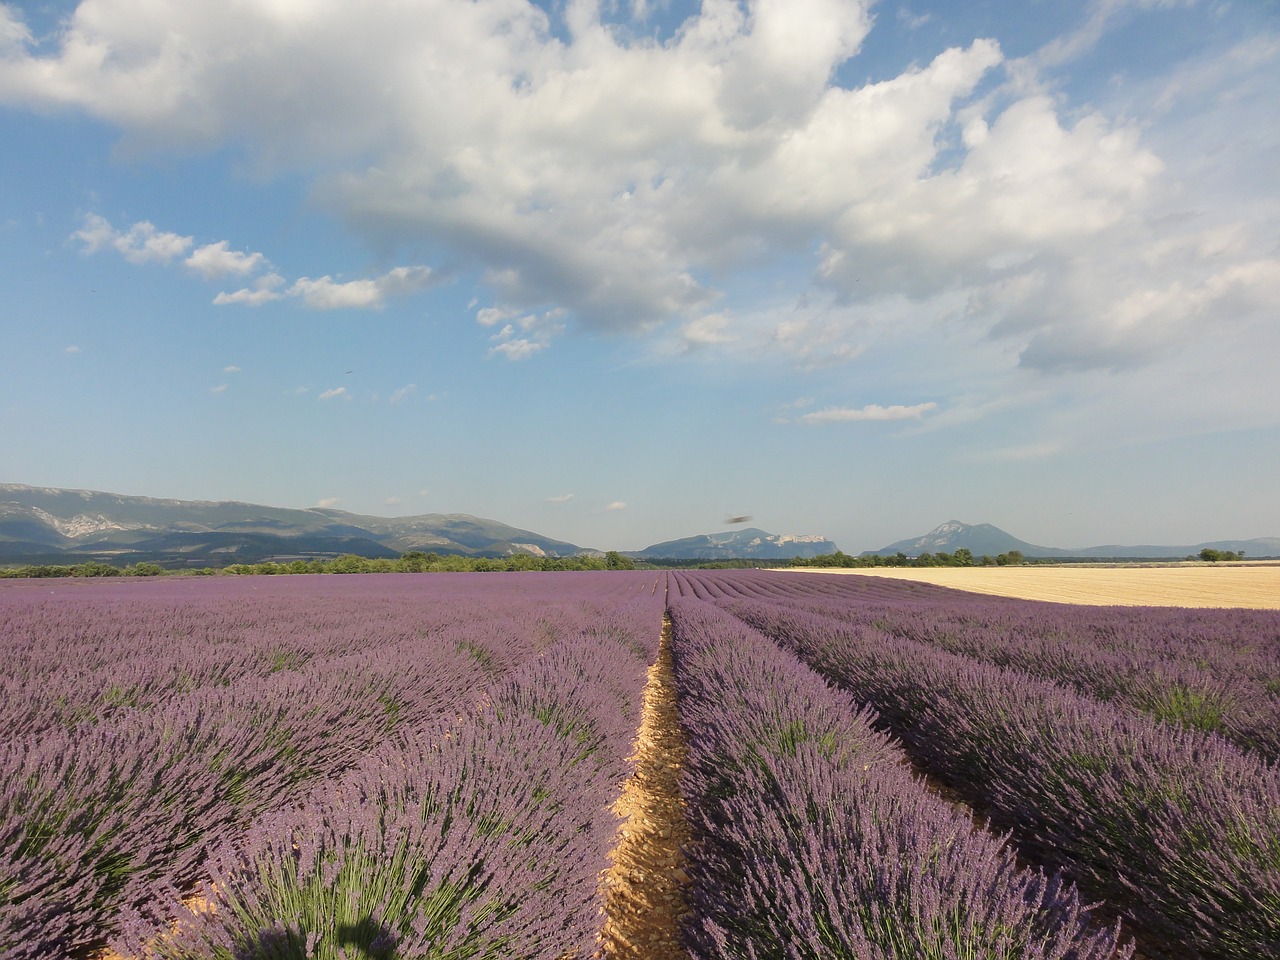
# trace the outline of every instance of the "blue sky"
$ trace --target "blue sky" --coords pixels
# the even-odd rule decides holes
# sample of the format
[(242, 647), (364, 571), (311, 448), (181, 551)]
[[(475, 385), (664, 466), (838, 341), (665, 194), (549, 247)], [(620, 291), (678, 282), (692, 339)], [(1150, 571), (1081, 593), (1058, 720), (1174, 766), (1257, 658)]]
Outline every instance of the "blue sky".
[(340, 508), (375, 515), (469, 512), (604, 550), (720, 530), (732, 514), (774, 533), (827, 535), (848, 551), (876, 548), (952, 519), (993, 523), (1030, 542), (1067, 547), (1280, 535), (1280, 120), (1280, 5), (1264, 0), (912, 3), (800, 0), (695, 3), (481, 0), (211, 2), (91, 0), (0, 4), (0, 480), (153, 496)]

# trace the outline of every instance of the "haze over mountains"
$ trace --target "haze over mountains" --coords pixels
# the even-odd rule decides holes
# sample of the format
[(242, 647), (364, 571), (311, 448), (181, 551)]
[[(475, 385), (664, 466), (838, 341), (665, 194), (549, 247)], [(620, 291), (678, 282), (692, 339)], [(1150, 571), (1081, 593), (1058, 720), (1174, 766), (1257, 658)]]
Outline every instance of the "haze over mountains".
[[(498, 557), (521, 553), (554, 558), (602, 552), (492, 520), (463, 514), (430, 514), (393, 518), (362, 515), (326, 508), (293, 509), (226, 501), (187, 501), (0, 483), (0, 563), (65, 563), (91, 559), (120, 564), (153, 561), (168, 565), (207, 566), (301, 557), (331, 557), (348, 553), (371, 557), (396, 557), (410, 551)], [(1116, 558), (1122, 557), (1175, 558), (1196, 554), (1205, 547), (1243, 553), (1250, 558), (1280, 556), (1280, 538), (1225, 540), (1178, 546), (1101, 546), (1071, 549), (1044, 547), (1022, 541), (989, 524), (970, 525), (951, 520), (922, 537), (899, 541), (867, 554), (911, 556), (968, 549), (976, 557), (1019, 551), (1028, 557)], [(819, 535), (770, 534), (756, 527), (667, 541), (625, 554), (638, 559), (708, 560), (735, 559), (784, 560), (830, 554), (839, 549), (834, 542)]]

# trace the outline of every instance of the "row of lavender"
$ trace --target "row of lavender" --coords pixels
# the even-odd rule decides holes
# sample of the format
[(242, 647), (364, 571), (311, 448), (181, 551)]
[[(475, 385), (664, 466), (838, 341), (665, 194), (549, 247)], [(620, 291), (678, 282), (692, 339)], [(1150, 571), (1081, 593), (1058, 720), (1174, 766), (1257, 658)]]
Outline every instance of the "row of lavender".
[[(523, 598), (521, 585), (467, 577), (428, 581), (377, 577), (357, 583), (346, 581), (329, 586), (310, 578), (285, 578), (277, 581), (187, 580), (94, 582), (54, 581), (0, 584), (0, 653), (6, 668), (0, 679), (0, 738), (28, 739), (52, 728), (74, 729), (111, 719), (127, 708), (150, 710), (198, 689), (251, 685), (282, 672), (295, 673), (330, 662), (360, 672), (360, 661), (396, 660), (394, 647), (410, 647), (445, 634), (483, 660), (487, 634), (495, 629), (516, 630), (546, 645), (560, 627), (523, 609), (525, 601), (551, 603), (533, 594)], [(464, 633), (469, 627), (480, 631), (472, 643)]]
[(1132, 953), (1117, 945), (1116, 931), (1093, 926), (1074, 889), (1057, 878), (1019, 868), (1004, 840), (974, 828), (970, 818), (929, 793), (904, 769), (901, 752), (871, 726), (875, 715), (832, 688), (796, 658), (711, 604), (685, 598), (670, 601), (677, 683), (689, 751), (684, 780), (694, 841), (689, 854), (694, 912), (685, 933), (696, 958), (846, 958), (893, 960), (905, 957), (1104, 960)]
[(594, 625), (553, 645), (544, 655), (488, 688), (486, 709), (462, 718), (446, 738), (406, 737), (373, 753), (343, 776), (319, 786), (301, 804), (258, 818), (242, 836), (213, 850), (201, 909), (177, 909), (180, 890), (155, 889), (148, 910), (135, 912), (115, 944), (123, 952), (175, 958), (305, 957), (328, 960), (346, 957), (590, 957), (600, 926), (600, 877), (618, 825), (609, 807), (616, 798), (639, 720), (645, 674), (656, 653), (663, 595), (650, 593), (596, 612)]
[(641, 596), (660, 606), (655, 583), (634, 578), (588, 579), (560, 573), (553, 582), (535, 575), (496, 584), (483, 578), (360, 578), (360, 582), (292, 578), (261, 586), (232, 581), (65, 585), (50, 599), (47, 584), (4, 584), (0, 596), (7, 675), (17, 695), (0, 705), (6, 738), (0, 745), (0, 938), (6, 956), (52, 956), (87, 949), (110, 933), (122, 908), (150, 901), (157, 886), (187, 889), (206, 873), (206, 849), (236, 837), (253, 819), (287, 808), (385, 742), (432, 742), (483, 699), (485, 687), (566, 637), (596, 636), (611, 607)]
[[(817, 592), (799, 576), (709, 577), (697, 577), (697, 591), (781, 644), (879, 712), (882, 723), (902, 740), (915, 759), (1012, 832), (1022, 852), (1042, 864), (1066, 869), (1090, 895), (1108, 899), (1143, 939), (1145, 952), (1172, 956), (1251, 959), (1280, 957), (1280, 771), (1270, 762), (1215, 735), (1167, 724), (1122, 704), (1109, 703), (1015, 669), (966, 657), (832, 613), (830, 587)], [(929, 600), (940, 619), (964, 613), (933, 598)], [(919, 607), (913, 615), (927, 619), (929, 608)], [(855, 591), (845, 603), (860, 602)]]
[(776, 577), (744, 576), (733, 588), (741, 594), (781, 602), (802, 602), (807, 609), (841, 620), (932, 645), (985, 662), (1011, 667), (1043, 679), (1071, 686), (1092, 697), (1132, 707), (1167, 722), (1216, 733), (1271, 760), (1280, 759), (1280, 612), (1265, 610), (1073, 606), (979, 596), (933, 586), (866, 577), (809, 577), (800, 583), (782, 582)]

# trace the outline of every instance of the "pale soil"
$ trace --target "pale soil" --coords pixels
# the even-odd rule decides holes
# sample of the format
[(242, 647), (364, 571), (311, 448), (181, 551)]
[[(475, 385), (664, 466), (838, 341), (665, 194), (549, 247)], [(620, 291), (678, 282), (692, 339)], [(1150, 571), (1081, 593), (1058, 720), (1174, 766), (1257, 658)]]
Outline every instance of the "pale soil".
[(664, 621), (659, 658), (650, 669), (633, 761), (637, 764), (613, 809), (624, 818), (617, 847), (610, 855), (614, 865), (603, 876), (606, 918), (602, 938), (602, 957), (632, 960), (688, 960), (680, 941), (680, 918), (688, 912), (684, 896), (688, 883), (682, 846), (690, 840), (678, 779), (686, 752), (676, 707), (670, 624)]
[(1187, 607), (1280, 609), (1280, 562), (1144, 565), (1029, 565), (1013, 567), (831, 568), (788, 568), (787, 572), (863, 575), (907, 579), (985, 594), (1068, 603), (1095, 605), (1153, 605)]

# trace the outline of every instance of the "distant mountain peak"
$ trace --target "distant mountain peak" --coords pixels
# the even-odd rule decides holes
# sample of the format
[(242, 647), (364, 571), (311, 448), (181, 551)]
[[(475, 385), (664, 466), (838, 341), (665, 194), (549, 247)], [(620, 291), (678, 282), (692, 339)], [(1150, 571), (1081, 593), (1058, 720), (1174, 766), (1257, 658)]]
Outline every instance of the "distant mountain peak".
[(642, 559), (710, 560), (725, 559), (790, 559), (795, 556), (810, 557), (835, 553), (838, 549), (835, 543), (819, 535), (771, 534), (759, 528), (750, 527), (742, 529), (694, 536), (654, 544), (640, 551), (630, 551), (627, 555)]

